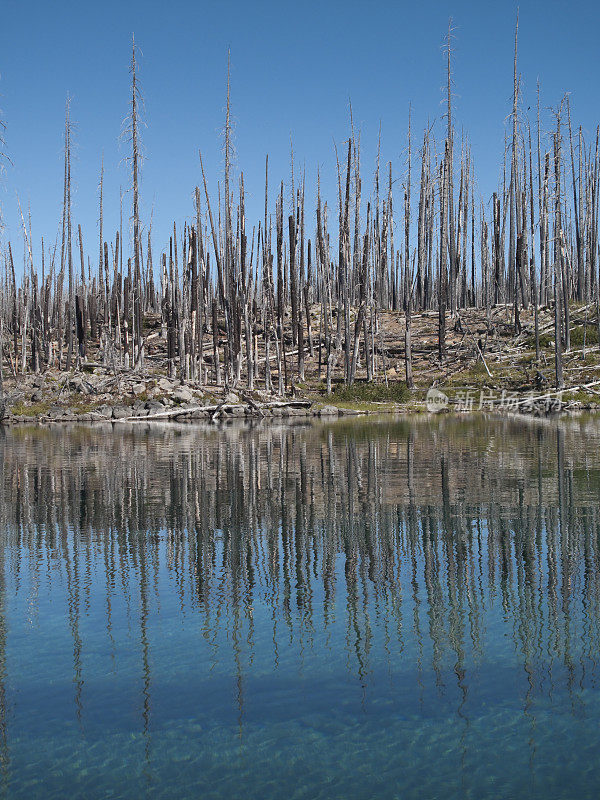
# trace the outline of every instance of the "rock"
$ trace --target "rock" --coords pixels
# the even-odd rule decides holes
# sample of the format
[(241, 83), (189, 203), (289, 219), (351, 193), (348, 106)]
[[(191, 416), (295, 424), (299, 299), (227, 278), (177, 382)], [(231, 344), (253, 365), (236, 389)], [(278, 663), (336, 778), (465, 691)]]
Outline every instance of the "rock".
[(97, 408), (95, 413), (99, 416), (100, 419), (111, 419), (113, 415), (113, 408), (108, 405), (103, 405)]
[(132, 391), (135, 396), (138, 396), (142, 394), (146, 391), (146, 385), (143, 383), (138, 383), (133, 385), (132, 390)]
[(154, 413), (158, 413), (164, 410), (164, 406), (161, 402), (154, 400), (149, 400), (144, 404), (145, 408), (150, 414)]
[(132, 416), (132, 408), (125, 406), (115, 406), (112, 411), (113, 419), (124, 419), (128, 417)]
[(106, 421), (104, 417), (96, 411), (93, 411), (88, 414), (82, 415), (89, 419), (89, 421), (94, 422)]
[(43, 375), (39, 375), (35, 376), (32, 382), (32, 386), (37, 388), (41, 388), (44, 386), (44, 382), (45, 380)]
[(323, 406), (319, 411), (319, 416), (331, 416), (339, 414), (339, 408), (332, 406)]
[(246, 416), (246, 409), (242, 406), (239, 405), (227, 410), (228, 415), (232, 417), (236, 417), (237, 418)]
[(83, 394), (89, 394), (91, 389), (84, 379), (78, 376), (76, 376), (70, 380), (68, 385), (70, 390)]
[(179, 406), (180, 415), (179, 413), (177, 419), (189, 419), (191, 418), (194, 406), (193, 405), (187, 406)]
[(175, 384), (166, 378), (161, 378), (158, 382), (157, 386), (163, 391), (168, 392), (174, 388)]
[(226, 404), (237, 404), (241, 401), (238, 395), (232, 392), (230, 392), (224, 397), (223, 402)]
[(177, 402), (182, 403), (190, 403), (194, 398), (193, 394), (189, 390), (184, 387), (180, 387), (172, 393), (172, 399)]
[(52, 420), (56, 420), (63, 416), (64, 410), (62, 407), (54, 406), (49, 409), (46, 416)]
[(43, 392), (38, 390), (34, 392), (31, 396), (31, 401), (34, 402), (38, 402), (42, 400), (43, 398)]

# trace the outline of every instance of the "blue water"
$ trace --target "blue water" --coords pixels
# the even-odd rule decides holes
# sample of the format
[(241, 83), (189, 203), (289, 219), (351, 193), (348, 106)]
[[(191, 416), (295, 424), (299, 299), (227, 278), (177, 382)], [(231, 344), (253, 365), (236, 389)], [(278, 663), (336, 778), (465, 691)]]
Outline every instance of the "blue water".
[(600, 421), (582, 418), (559, 423), (438, 418), (411, 422), (386, 420), (294, 426), (165, 427), (17, 429), (0, 431), (2, 570), (0, 593), (0, 793), (9, 798), (465, 798), (596, 798), (600, 790), (600, 650)]

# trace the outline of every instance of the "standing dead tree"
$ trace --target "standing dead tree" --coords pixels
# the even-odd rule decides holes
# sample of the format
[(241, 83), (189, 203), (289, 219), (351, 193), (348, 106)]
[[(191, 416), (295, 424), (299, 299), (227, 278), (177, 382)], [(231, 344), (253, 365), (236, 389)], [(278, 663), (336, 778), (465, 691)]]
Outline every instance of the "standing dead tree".
[[(130, 153), (127, 158), (131, 174), (132, 210), (131, 220), (132, 228), (133, 273), (128, 280), (128, 291), (130, 295), (127, 312), (124, 316), (124, 327), (127, 332), (131, 323), (132, 346), (131, 365), (135, 368), (143, 366), (144, 358), (142, 332), (143, 298), (141, 258), (141, 233), (139, 188), (141, 167), (143, 158), (140, 139), (141, 115), (143, 100), (139, 83), (137, 54), (138, 48), (135, 43), (135, 37), (133, 34), (130, 66), (131, 88), (129, 111), (125, 121), (124, 135), (131, 147)], [(129, 350), (129, 342), (126, 349)]]

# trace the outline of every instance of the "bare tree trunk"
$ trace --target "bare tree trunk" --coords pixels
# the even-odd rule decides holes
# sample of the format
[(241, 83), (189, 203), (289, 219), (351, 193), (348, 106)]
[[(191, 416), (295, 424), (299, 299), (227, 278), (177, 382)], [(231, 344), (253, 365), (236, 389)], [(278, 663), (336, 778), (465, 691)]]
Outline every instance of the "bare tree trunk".
[(440, 167), (440, 237), (439, 260), (438, 283), (438, 354), (440, 361), (444, 360), (446, 356), (445, 332), (446, 330), (446, 291), (447, 287), (446, 254), (446, 211), (447, 205), (446, 201), (447, 183), (448, 155), (448, 147), (446, 144), (446, 150), (445, 157)]

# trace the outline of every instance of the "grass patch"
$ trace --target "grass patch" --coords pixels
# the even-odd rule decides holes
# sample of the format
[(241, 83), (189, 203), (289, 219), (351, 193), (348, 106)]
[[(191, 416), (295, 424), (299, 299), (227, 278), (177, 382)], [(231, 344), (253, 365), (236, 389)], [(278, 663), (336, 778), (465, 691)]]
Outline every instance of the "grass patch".
[(17, 416), (38, 417), (44, 415), (50, 409), (50, 403), (46, 401), (30, 404), (22, 402), (18, 402), (11, 407), (11, 411), (13, 415)]
[(534, 353), (529, 353), (523, 356), (519, 360), (519, 364), (524, 367), (528, 367), (535, 363), (536, 359), (535, 351)]
[(332, 393), (329, 397), (333, 402), (337, 401), (351, 403), (405, 403), (409, 396), (409, 393), (405, 383), (397, 381), (388, 383), (388, 385), (369, 382), (357, 382), (350, 386), (339, 384), (333, 389)]
[(565, 392), (563, 398), (566, 402), (570, 401), (574, 401), (586, 404), (592, 403), (596, 404), (600, 403), (600, 397), (587, 392), (585, 390), (581, 390), (576, 392)]
[(97, 401), (91, 400), (89, 398), (78, 396), (72, 396), (68, 402), (68, 410), (77, 415), (88, 413), (96, 409), (101, 404)]
[(469, 385), (479, 388), (486, 384), (490, 379), (483, 362), (479, 361), (464, 368), (453, 375), (447, 380), (446, 385), (451, 386), (462, 386)]

